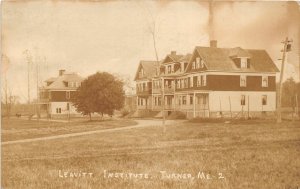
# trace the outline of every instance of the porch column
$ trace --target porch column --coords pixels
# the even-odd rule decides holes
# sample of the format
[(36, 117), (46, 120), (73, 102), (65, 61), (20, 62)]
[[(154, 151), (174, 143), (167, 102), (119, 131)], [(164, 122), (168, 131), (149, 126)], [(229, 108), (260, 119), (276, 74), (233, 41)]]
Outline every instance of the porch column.
[(196, 100), (195, 91), (193, 94), (193, 116), (195, 119), (196, 115), (196, 102), (195, 98)]

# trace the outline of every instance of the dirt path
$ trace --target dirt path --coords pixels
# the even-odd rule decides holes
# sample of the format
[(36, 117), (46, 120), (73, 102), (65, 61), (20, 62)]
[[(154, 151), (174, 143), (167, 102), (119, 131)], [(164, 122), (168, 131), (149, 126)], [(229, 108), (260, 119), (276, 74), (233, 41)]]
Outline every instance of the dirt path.
[[(160, 126), (162, 122), (161, 120), (135, 120), (138, 124), (136, 125), (124, 127), (108, 129), (103, 129), (99, 130), (82, 132), (59, 135), (43, 137), (29, 139), (25, 139), (12, 141), (1, 142), (1, 145), (15, 144), (22, 143), (33, 142), (38, 141), (42, 141), (55, 139), (66, 138), (71, 137), (80, 136), (98, 133), (102, 133), (118, 131), (131, 129), (147, 127), (152, 126)], [(170, 120), (166, 120), (166, 125), (170, 125), (178, 123), (183, 121)]]

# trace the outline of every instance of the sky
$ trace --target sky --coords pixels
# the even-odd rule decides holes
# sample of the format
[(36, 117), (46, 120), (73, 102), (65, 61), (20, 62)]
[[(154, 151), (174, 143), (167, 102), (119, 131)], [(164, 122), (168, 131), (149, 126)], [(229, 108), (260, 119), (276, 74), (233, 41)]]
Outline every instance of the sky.
[[(5, 76), (7, 80), (7, 85), (12, 94), (20, 96), (20, 102), (27, 102), (27, 57), (31, 57), (30, 72), (30, 89), (32, 98), (36, 97), (37, 82), (40, 87), (47, 78), (57, 76), (59, 69), (64, 69), (70, 72), (76, 72), (85, 77), (99, 71), (105, 71), (118, 74), (129, 79), (132, 83), (140, 60), (156, 60), (151, 31), (155, 22), (155, 29), (156, 45), (159, 59), (163, 59), (171, 51), (175, 51), (179, 54), (192, 53), (195, 46), (209, 46), (209, 40), (214, 39), (218, 41), (218, 47), (239, 47), (251, 49), (265, 49), (279, 68), (281, 63), (280, 59), (282, 55), (281, 50), (284, 46), (281, 42), (287, 37), (293, 40), (292, 45), (293, 50), (288, 53), (285, 71), (285, 78), (292, 77), (299, 81), (299, 57), (300, 31), (299, 27), (300, 7), (296, 2), (268, 2), (214, 1), (209, 9), (209, 1), (149, 1), (45, 1), (17, 1), (7, 0), (2, 2), (2, 35), (1, 39), (2, 57), (1, 77), (2, 81), (2, 91)], [(37, 68), (39, 75), (38, 83), (36, 78)]]

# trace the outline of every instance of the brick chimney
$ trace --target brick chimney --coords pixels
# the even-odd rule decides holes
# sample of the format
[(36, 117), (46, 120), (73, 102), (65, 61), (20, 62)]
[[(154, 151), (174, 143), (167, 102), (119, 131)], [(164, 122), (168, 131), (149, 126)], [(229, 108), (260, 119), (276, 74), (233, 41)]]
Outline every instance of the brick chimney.
[(176, 51), (171, 51), (171, 55), (176, 55)]
[(64, 74), (65, 70), (59, 70), (59, 76), (62, 76)]
[(217, 48), (217, 40), (211, 40), (210, 43), (210, 47)]

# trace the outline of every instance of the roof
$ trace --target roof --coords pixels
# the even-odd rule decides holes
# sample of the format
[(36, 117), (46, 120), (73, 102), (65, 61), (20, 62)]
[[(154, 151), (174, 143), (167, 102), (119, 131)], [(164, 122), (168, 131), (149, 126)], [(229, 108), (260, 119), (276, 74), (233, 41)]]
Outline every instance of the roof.
[(189, 62), (192, 56), (192, 54), (187, 54), (183, 56), (178, 60), (181, 62)]
[(67, 82), (80, 82), (84, 79), (76, 73), (64, 73), (63, 75), (56, 77), (52, 77), (46, 80), (46, 82), (52, 82), (49, 86), (45, 86), (44, 89), (57, 89), (61, 90), (64, 89), (77, 88), (75, 87), (69, 87), (67, 86)]
[[(156, 71), (158, 67), (159, 69), (160, 62), (155, 61), (143, 60), (141, 61), (140, 62), (140, 63), (136, 73), (135, 80), (140, 79), (149, 79), (156, 76)], [(142, 67), (144, 72), (144, 73), (143, 77), (137, 77), (139, 76), (139, 72)]]
[(184, 55), (170, 54), (166, 56), (170, 57), (174, 62), (179, 62), (181, 59), (182, 57), (183, 59)]
[(169, 59), (169, 61), (174, 62), (184, 62), (186, 61), (187, 63), (192, 56), (192, 54), (181, 55), (177, 54), (171, 54), (173, 53), (169, 54), (168, 54), (162, 62), (163, 63), (167, 63), (169, 62), (165, 62)]
[(245, 50), (240, 47), (235, 47), (237, 48), (232, 48), (230, 51), (229, 56), (232, 57), (251, 57), (251, 55)]
[[(256, 72), (278, 72), (278, 69), (268, 54), (265, 50), (259, 50), (243, 49), (239, 47), (237, 48), (220, 48), (202, 47), (196, 46), (195, 50), (203, 59), (208, 70), (219, 71), (233, 71)], [(238, 68), (234, 62), (231, 56), (244, 57), (250, 57), (250, 68), (242, 69)], [(188, 70), (192, 67), (190, 63)]]

